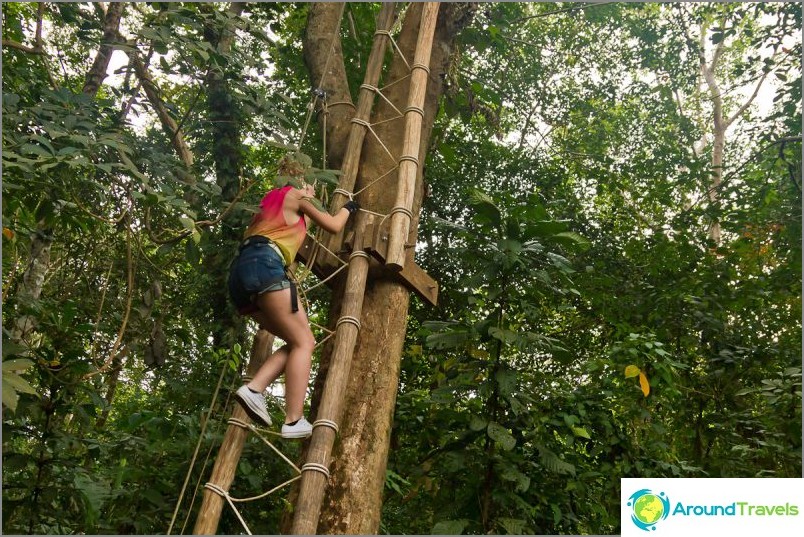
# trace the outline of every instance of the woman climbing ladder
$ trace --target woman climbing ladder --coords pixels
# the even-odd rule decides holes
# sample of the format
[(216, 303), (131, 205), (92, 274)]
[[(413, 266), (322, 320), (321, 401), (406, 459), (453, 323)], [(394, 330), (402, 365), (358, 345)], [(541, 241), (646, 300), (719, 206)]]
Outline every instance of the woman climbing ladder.
[(312, 202), (315, 194), (313, 186), (305, 184), (303, 165), (287, 157), (280, 164), (279, 175), (289, 176), (300, 188), (290, 185), (268, 191), (261, 201), (260, 212), (256, 214), (246, 231), (237, 256), (231, 265), (228, 284), (230, 295), (240, 314), (252, 316), (262, 327), (283, 340), (285, 344), (267, 359), (251, 381), (238, 389), (234, 396), (253, 420), (271, 426), (271, 419), (266, 409), (263, 391), (284, 372), (286, 417), (280, 435), (285, 438), (304, 438), (312, 434), (312, 426), (303, 416), (304, 401), (308, 384), (315, 341), (303, 306), (298, 304), (295, 285), (287, 276), (286, 268), (294, 259), (306, 236), (308, 218), (327, 231), (335, 234), (344, 227), (349, 217), (359, 209), (359, 204), (350, 200), (334, 215), (317, 209)]

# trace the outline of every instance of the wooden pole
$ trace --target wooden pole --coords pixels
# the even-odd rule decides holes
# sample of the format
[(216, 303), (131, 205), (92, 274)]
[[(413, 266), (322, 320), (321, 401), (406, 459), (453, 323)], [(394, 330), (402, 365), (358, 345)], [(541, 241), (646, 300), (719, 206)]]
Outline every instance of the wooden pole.
[[(338, 188), (353, 193), (359, 166), (362, 148), (375, 96), (374, 90), (380, 78), (386, 47), (389, 42), (389, 36), (383, 33), (390, 31), (394, 18), (394, 2), (385, 2), (382, 6), (377, 18), (376, 27), (378, 31), (375, 34), (368, 62), (363, 84), (360, 89), (355, 117), (351, 125), (349, 137), (343, 163), (341, 169), (342, 173)], [(339, 252), (343, 238), (343, 231), (329, 235), (323, 243), (331, 252)], [(334, 192), (330, 206), (334, 211), (341, 208), (348, 198), (340, 192)]]
[[(307, 455), (307, 462), (303, 465), (299, 493), (295, 507), (292, 534), (312, 535), (316, 533), (321, 506), (329, 474), (328, 469), (336, 433), (332, 426), (341, 420), (343, 409), (343, 398), (351, 366), (352, 357), (357, 339), (369, 264), (368, 254), (356, 247), (350, 258), (341, 316), (337, 323), (333, 352)], [(355, 244), (360, 246), (365, 228), (367, 215), (363, 213), (358, 213), (355, 232)]]
[(430, 59), (439, 6), (438, 2), (428, 2), (423, 7), (414, 60), (411, 70), (411, 84), (407, 107), (405, 111), (405, 129), (403, 143), (403, 151), (399, 161), (398, 186), (396, 203), (391, 212), (387, 260), (386, 265), (393, 270), (402, 270), (406, 260), (405, 244), (409, 236), (416, 181), (419, 164), (419, 154), (421, 142), (421, 131), (424, 112), (423, 108), (427, 89)]
[[(238, 463), (248, 434), (248, 430), (234, 424), (230, 424), (227, 429), (210, 477), (209, 483), (218, 487), (223, 490), (228, 491), (234, 479)], [(214, 491), (204, 488), (203, 499), (193, 532), (196, 535), (215, 535), (225, 499)], [(247, 368), (247, 375), (252, 376), (257, 372), (268, 356), (273, 342), (273, 335), (264, 330), (259, 330), (254, 337), (249, 364)], [(249, 424), (250, 419), (241, 406), (237, 403), (231, 417)]]

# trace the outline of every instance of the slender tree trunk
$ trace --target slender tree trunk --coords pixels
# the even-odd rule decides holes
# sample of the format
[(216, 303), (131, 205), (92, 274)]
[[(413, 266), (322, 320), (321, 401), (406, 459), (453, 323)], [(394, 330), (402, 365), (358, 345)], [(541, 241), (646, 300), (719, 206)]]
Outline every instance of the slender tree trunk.
[[(241, 130), (242, 118), (235, 99), (232, 98), (227, 79), (241, 76), (241, 73), (226, 73), (210, 69), (207, 79), (206, 95), (211, 127), (212, 154), (215, 167), (216, 181), (221, 190), (222, 201), (232, 202), (239, 191), (243, 157)], [(205, 266), (208, 273), (216, 275), (218, 280), (211, 290), (209, 300), (212, 310), (218, 319), (219, 328), (214, 335), (215, 343), (221, 345), (229, 344), (238, 340), (245, 321), (234, 314), (229, 306), (226, 279), (231, 258), (242, 231), (232, 220), (232, 216), (226, 216), (215, 240), (220, 247), (205, 258)], [(234, 33), (231, 27), (214, 28), (210, 27), (205, 30), (205, 39), (222, 54), (230, 54), (234, 42)], [(230, 3), (227, 11), (232, 15), (240, 15), (244, 7), (243, 3)]]
[[(30, 260), (23, 276), (23, 280), (17, 296), (23, 303), (38, 300), (41, 295), (46, 275), (49, 269), (54, 230), (46, 221), (40, 221), (31, 239)], [(92, 96), (96, 95), (105, 77), (112, 51), (112, 46), (117, 38), (119, 26), (125, 4), (121, 3), (111, 3), (105, 15), (103, 37), (92, 66), (87, 73), (82, 91), (85, 95)], [(22, 315), (16, 321), (10, 332), (10, 340), (18, 344), (26, 340), (36, 326), (36, 318), (30, 315)], [(43, 49), (42, 34), (42, 12), (44, 3), (40, 3), (39, 18), (36, 34), (36, 45), (39, 50)]]
[(110, 2), (104, 18), (104, 28), (101, 44), (97, 52), (92, 66), (85, 79), (85, 83), (83, 89), (83, 93), (89, 95), (95, 95), (99, 89), (106, 76), (111, 57), (114, 50), (113, 45), (118, 39), (120, 22), (125, 6), (125, 2)]

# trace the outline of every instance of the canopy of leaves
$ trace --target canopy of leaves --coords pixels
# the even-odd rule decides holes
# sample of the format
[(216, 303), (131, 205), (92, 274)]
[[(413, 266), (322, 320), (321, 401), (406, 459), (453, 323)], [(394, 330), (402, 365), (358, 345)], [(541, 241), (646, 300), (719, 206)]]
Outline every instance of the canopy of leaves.
[[(619, 477), (799, 477), (801, 464), (801, 9), (796, 3), (499, 3), (484, 4), (463, 35), (448, 78), (425, 167), (428, 194), (421, 217), (416, 261), (440, 282), (439, 307), (411, 306), (389, 459), (381, 530), (388, 533), (617, 534), (620, 516)], [(82, 90), (104, 35), (102, 3), (3, 3), (3, 531), (10, 533), (163, 533), (169, 526), (197, 443), (200, 455), (189, 480), (191, 489), (210, 475), (204, 457), (216, 451), (254, 327), (237, 318), (225, 299), (225, 269), (264, 189), (275, 181), (278, 160), (299, 141), (311, 96), (300, 50), (308, 4), (142, 3), (126, 3), (108, 77), (96, 95)], [(378, 5), (348, 3), (341, 32), (350, 85), (356, 93), (362, 79)], [(739, 112), (727, 133), (718, 203), (711, 203), (713, 108), (699, 67), (722, 43), (717, 77), (727, 118)], [(285, 464), (253, 439), (246, 444), (235, 484), (239, 496), (257, 495), (291, 476)], [(252, 533), (273, 534), (288, 506), (280, 495), (241, 507)], [(143, 63), (176, 130), (165, 130), (135, 59)], [(199, 506), (180, 503), (173, 533), (188, 532)], [(323, 142), (311, 126), (301, 151), (319, 162)], [(312, 320), (324, 319), (324, 290), (310, 295)], [(235, 514), (225, 509), (218, 532), (241, 533)], [(190, 166), (175, 152), (178, 132), (194, 155)], [(706, 232), (714, 220), (724, 229), (718, 244)], [(334, 174), (312, 169), (325, 182)]]

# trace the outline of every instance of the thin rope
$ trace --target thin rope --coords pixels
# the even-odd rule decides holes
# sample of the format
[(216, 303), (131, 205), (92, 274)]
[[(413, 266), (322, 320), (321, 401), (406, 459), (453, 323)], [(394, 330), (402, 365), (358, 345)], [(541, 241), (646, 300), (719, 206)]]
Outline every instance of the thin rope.
[(373, 92), (378, 95), (387, 103), (401, 116), (402, 112), (384, 95), (380, 89), (375, 86), (368, 84), (363, 84), (359, 87), (362, 89), (367, 89)]
[(411, 73), (408, 73), (408, 74), (395, 80), (380, 88), (381, 92), (407, 79), (411, 77)]
[(353, 193), (356, 196), (360, 194), (372, 186), (376, 183), (388, 176), (394, 171), (398, 168), (398, 163), (382, 175), (372, 181), (368, 184), (357, 191)]
[[(328, 107), (331, 108), (337, 106), (343, 106), (341, 105), (349, 106), (354, 109), (356, 109), (356, 107), (352, 102), (348, 101), (336, 101), (338, 102), (328, 103)], [(318, 114), (320, 113), (324, 110), (320, 109), (315, 113)]]
[[(339, 32), (342, 23), (342, 19), (344, 14), (346, 3), (344, 2), (341, 7), (340, 13), (338, 19), (338, 23), (336, 27), (338, 31), (333, 32), (325, 62), (324, 69), (318, 87), (319, 89), (323, 87), (324, 81), (328, 73), (328, 68), (334, 49), (335, 39)], [(300, 150), (305, 137), (312, 113), (314, 111), (318, 98), (318, 94), (314, 92), (314, 96), (313, 100), (308, 108), (308, 113), (302, 133), (298, 144), (296, 147), (296, 151)]]
[[(202, 480), (205, 474), (215, 443), (210, 443), (202, 468), (197, 478), (192, 499), (180, 532), (183, 536), (191, 515), (200, 489)], [(234, 393), (234, 385), (239, 379), (235, 377), (230, 384), (229, 392), (222, 408), (228, 408), (231, 398), (231, 394)], [(215, 429), (219, 432), (223, 424), (223, 420), (218, 420), (217, 429)], [(246, 383), (250, 381), (246, 381), (244, 376), (243, 383)]]
[(370, 123), (367, 122), (358, 118), (352, 118), (352, 123), (358, 124), (366, 127), (368, 131), (372, 133), (372, 134), (385, 151), (386, 153), (393, 162), (396, 162), (397, 160), (390, 151), (377, 134), (373, 129)]
[(393, 46), (399, 54), (408, 69), (411, 70), (411, 67), (401, 50), (397, 44), (389, 30), (376, 30), (374, 35), (386, 35), (390, 40)]
[(324, 279), (320, 281), (312, 286), (307, 288), (304, 292), (308, 292), (324, 284), (336, 276), (340, 272), (345, 269), (349, 265), (345, 264), (337, 269), (331, 274)]
[(394, 121), (405, 118), (404, 117), (404, 115), (399, 115), (397, 116), (391, 117), (391, 118), (375, 122), (372, 125), (376, 127), (377, 126)]
[[(337, 254), (328, 249), (327, 247), (320, 243), (319, 242), (319, 246), (337, 259), (344, 265), (348, 264), (347, 263), (340, 259)], [(308, 236), (310, 236), (315, 242), (319, 241), (312, 235), (308, 232)]]
[(207, 425), (209, 424), (213, 409), (217, 399), (223, 379), (228, 368), (224, 364), (221, 371), (213, 396), (208, 413), (200, 432), (198, 441), (196, 445), (192, 459), (174, 511), (167, 533), (169, 536), (174, 525), (190, 479), (194, 468)]
[(249, 528), (245, 522), (239, 511), (234, 504), (231, 498), (227, 492), (216, 485), (210, 483), (206, 483), (205, 487), (214, 492), (225, 498), (235, 513), (237, 517), (248, 534), (249, 535), (253, 535)]

